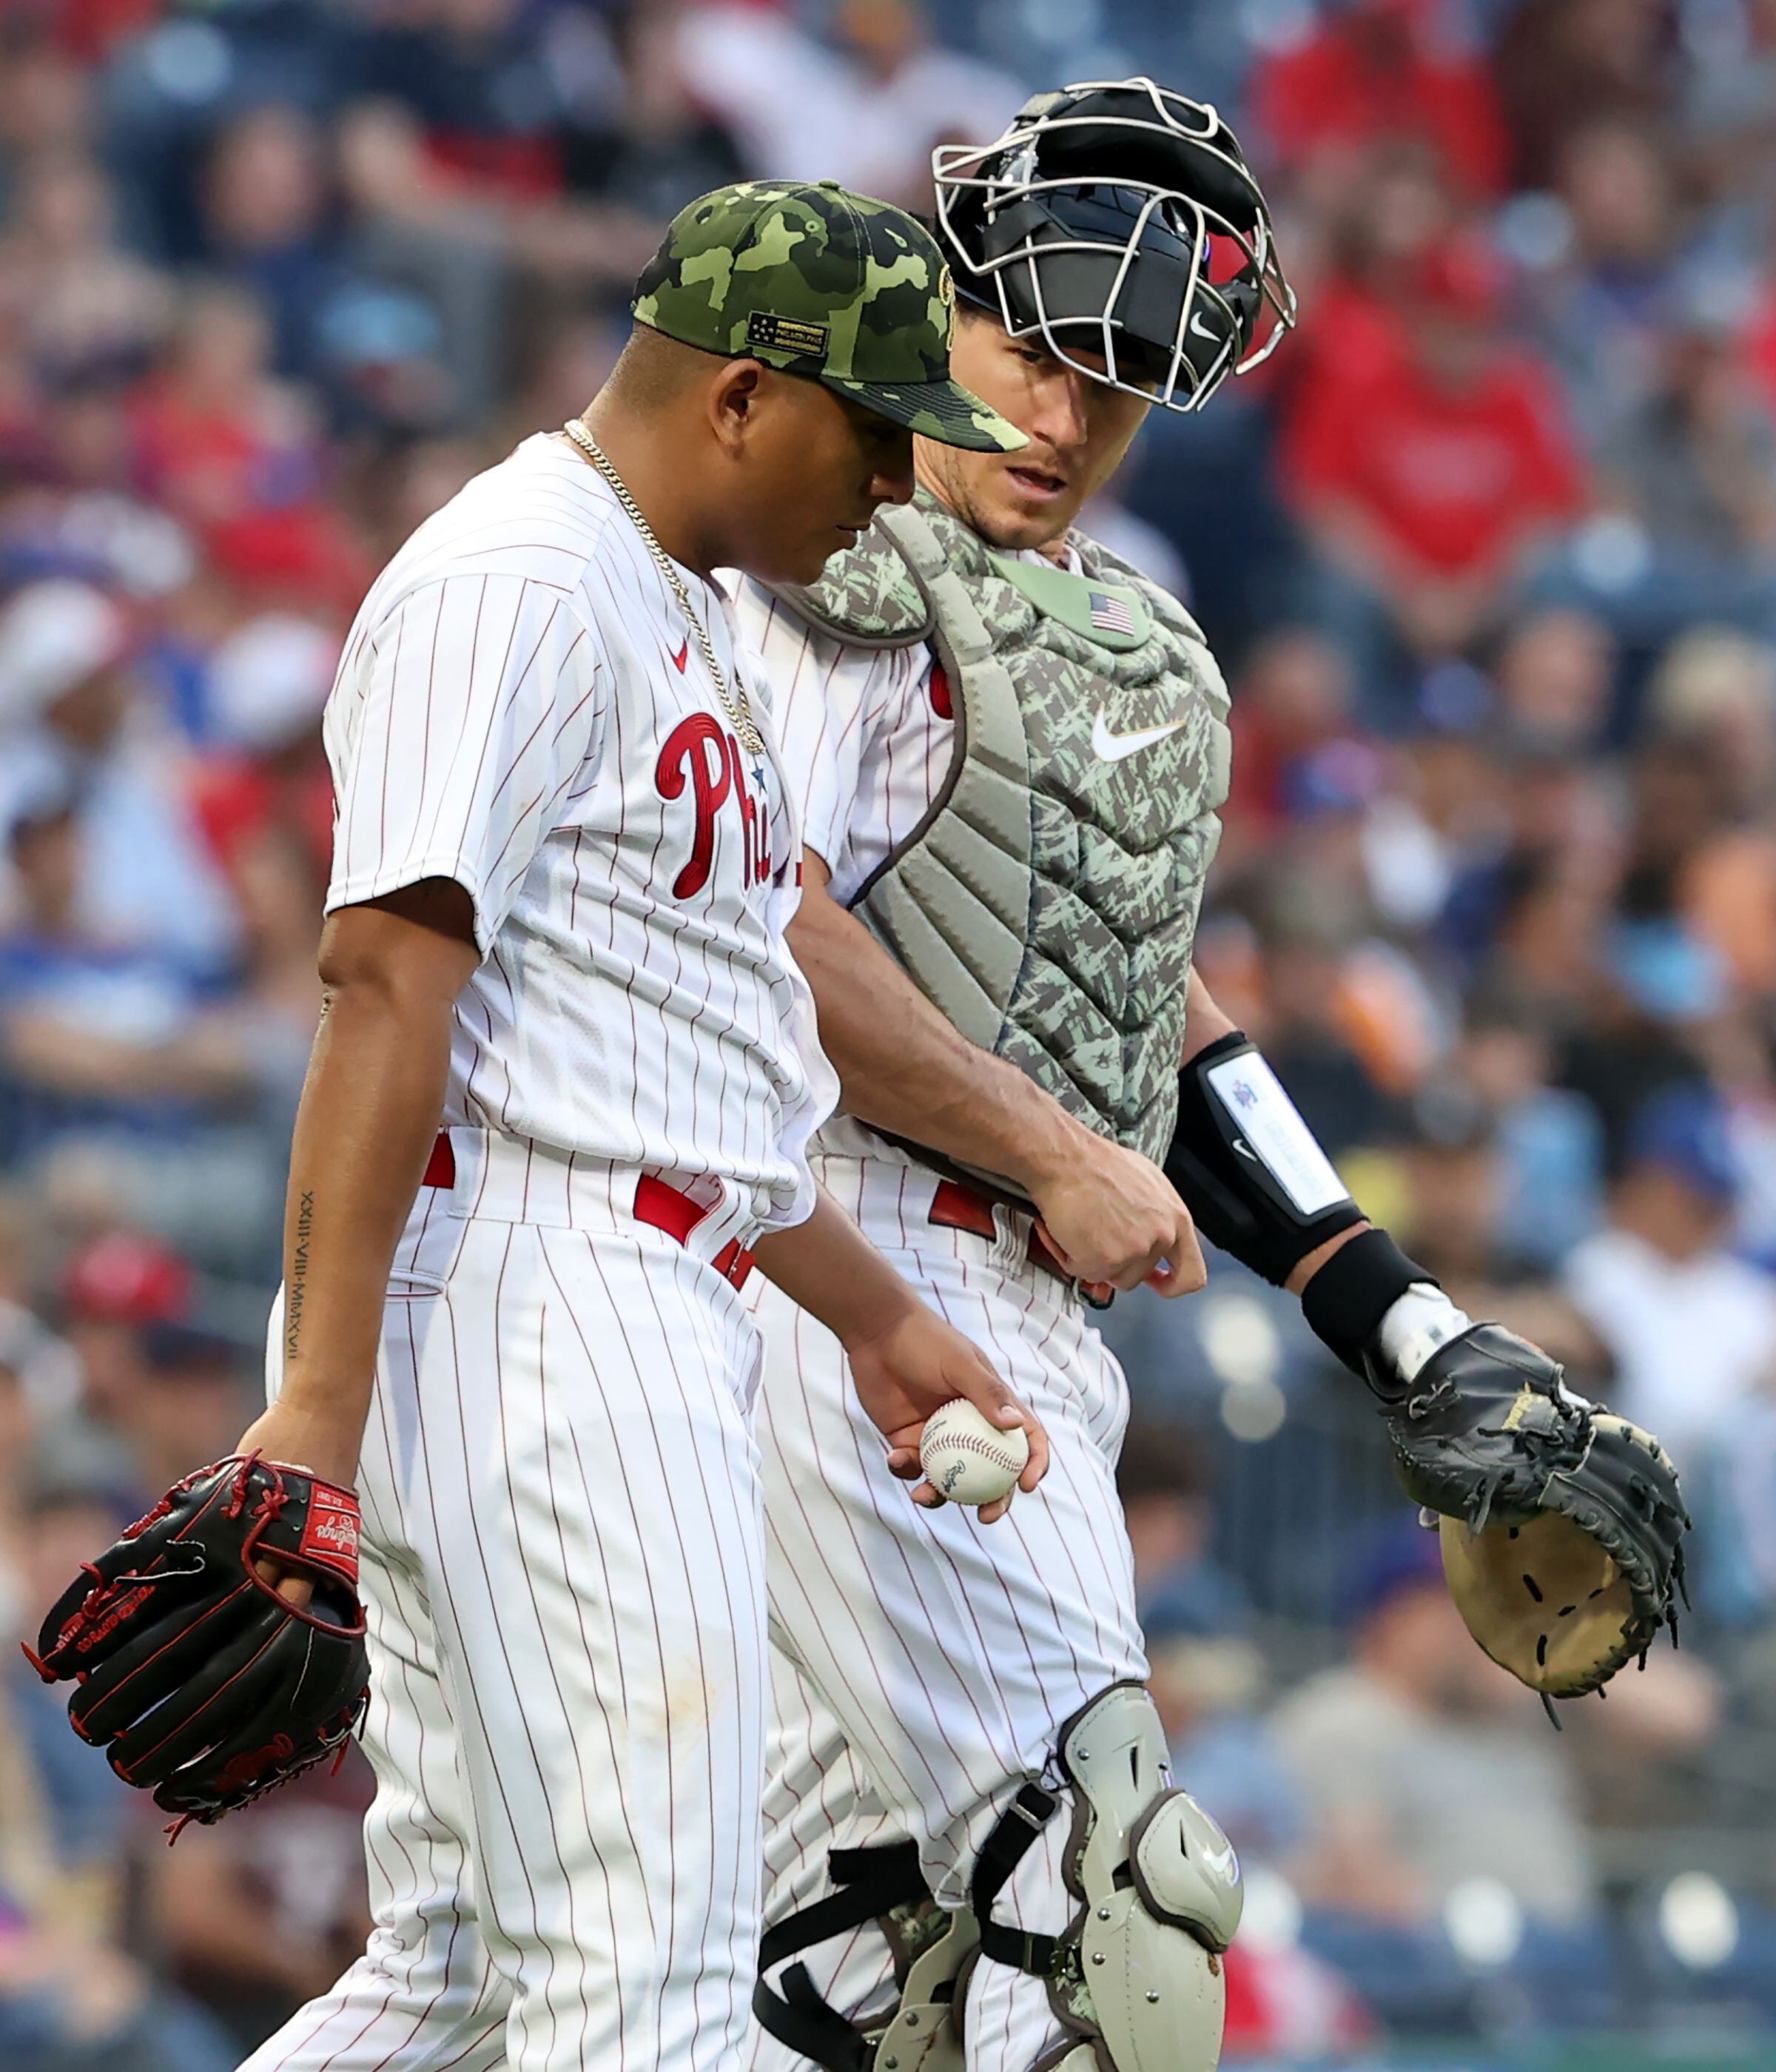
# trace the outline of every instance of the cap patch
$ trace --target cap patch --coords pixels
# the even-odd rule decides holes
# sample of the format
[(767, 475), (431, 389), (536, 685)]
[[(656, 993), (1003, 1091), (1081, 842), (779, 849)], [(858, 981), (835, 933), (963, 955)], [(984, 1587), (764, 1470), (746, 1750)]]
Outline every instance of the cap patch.
[(828, 186), (757, 181), (719, 189), (681, 209), (639, 280), (632, 308), (636, 321), (705, 352), (726, 356), (753, 356), (777, 368), (815, 377), (918, 434), (982, 450), (1013, 450), (1024, 437), (955, 380), (948, 361), (955, 310), (952, 282), (938, 247), (919, 221), (892, 205)]
[(823, 357), (827, 354), (829, 336), (828, 325), (789, 319), (770, 312), (755, 311), (750, 315), (746, 333), (748, 344), (760, 348)]

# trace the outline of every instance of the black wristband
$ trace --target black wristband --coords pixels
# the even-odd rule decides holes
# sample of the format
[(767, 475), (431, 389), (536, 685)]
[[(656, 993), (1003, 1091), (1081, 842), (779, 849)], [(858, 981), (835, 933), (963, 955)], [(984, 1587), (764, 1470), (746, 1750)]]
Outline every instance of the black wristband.
[(1351, 1371), (1367, 1379), (1363, 1356), (1388, 1309), (1413, 1285), (1438, 1285), (1434, 1276), (1406, 1256), (1387, 1231), (1371, 1227), (1342, 1244), (1309, 1280), (1301, 1297), (1304, 1319), (1318, 1338)]
[(1362, 1220), (1360, 1211), (1347, 1195), (1304, 1215), (1281, 1182), (1245, 1138), (1246, 1120), (1213, 1091), (1211, 1073), (1245, 1054), (1252, 1059), (1253, 1072), (1270, 1078), (1269, 1070), (1243, 1031), (1234, 1030), (1210, 1043), (1186, 1064), (1180, 1076), (1177, 1123), (1163, 1167), (1203, 1236), (1275, 1286), (1282, 1287), (1300, 1260), (1335, 1235)]

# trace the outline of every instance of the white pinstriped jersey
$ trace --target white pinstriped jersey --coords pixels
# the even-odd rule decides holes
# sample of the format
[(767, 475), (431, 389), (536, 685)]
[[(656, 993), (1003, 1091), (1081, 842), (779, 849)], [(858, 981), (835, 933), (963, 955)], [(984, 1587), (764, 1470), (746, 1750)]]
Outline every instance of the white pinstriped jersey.
[[(560, 438), (535, 435), (417, 528), (384, 571), (359, 612), (327, 710), (324, 733), (337, 796), (331, 911), (434, 875), (455, 878), (471, 894), (483, 960), (457, 1004), (445, 1122), (527, 1139), (601, 1161), (722, 1178), (749, 1193), (761, 1225), (793, 1223), (812, 1206), (804, 1147), (837, 1092), (815, 1037), (812, 1001), (782, 937), (799, 895), (800, 835), (774, 750), (748, 755), (722, 709), (693, 634), (641, 539), (597, 472)], [(720, 586), (680, 570), (730, 678), (746, 681), (768, 742), (767, 702), (742, 658), (730, 602)]]
[(955, 731), (948, 690), (928, 644), (882, 650), (848, 647), (814, 630), (759, 586), (743, 579), (736, 598), (742, 631), (756, 652), (770, 690), (783, 763), (800, 816), (804, 843), (828, 865), (832, 897), (845, 905), (925, 813), (949, 768)]

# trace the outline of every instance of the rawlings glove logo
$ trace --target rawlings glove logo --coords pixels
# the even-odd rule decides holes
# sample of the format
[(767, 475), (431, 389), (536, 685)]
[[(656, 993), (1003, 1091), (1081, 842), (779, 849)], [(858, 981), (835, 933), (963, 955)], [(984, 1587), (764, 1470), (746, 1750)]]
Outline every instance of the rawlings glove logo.
[(327, 1494), (317, 1489), (314, 1494), (298, 1552), (355, 1582), (358, 1573), (360, 1533), (360, 1517), (355, 1499), (331, 1500)]

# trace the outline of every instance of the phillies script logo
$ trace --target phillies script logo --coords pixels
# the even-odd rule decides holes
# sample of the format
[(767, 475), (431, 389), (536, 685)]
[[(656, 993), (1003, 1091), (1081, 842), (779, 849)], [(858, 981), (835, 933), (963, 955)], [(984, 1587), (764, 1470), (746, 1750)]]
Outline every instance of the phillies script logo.
[(738, 740), (707, 713), (695, 713), (680, 722), (667, 737), (656, 763), (656, 780), (658, 790), (668, 801), (677, 800), (689, 787), (696, 816), (691, 854), (672, 885), (673, 897), (681, 900), (693, 897), (705, 888), (711, 874), (718, 812), (731, 801), (741, 820), (745, 849), (745, 883), (749, 886), (766, 882), (771, 874), (768, 826), (747, 780)]

